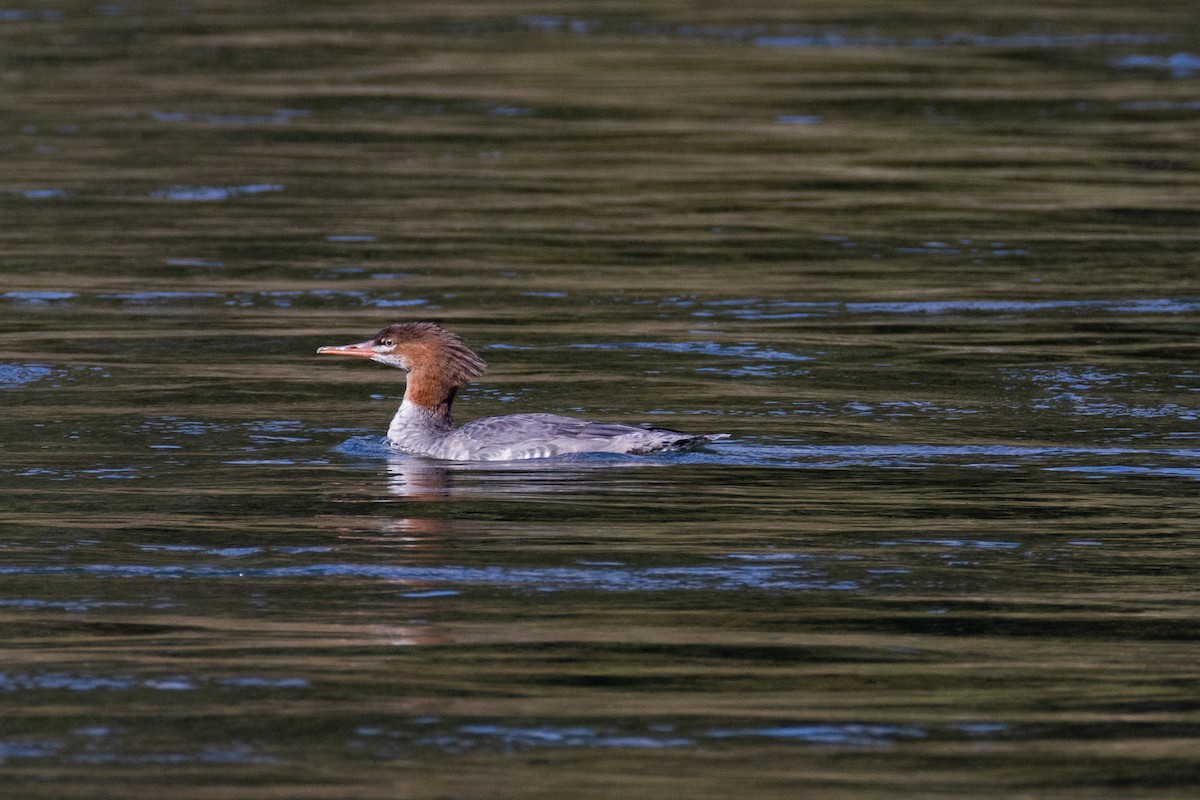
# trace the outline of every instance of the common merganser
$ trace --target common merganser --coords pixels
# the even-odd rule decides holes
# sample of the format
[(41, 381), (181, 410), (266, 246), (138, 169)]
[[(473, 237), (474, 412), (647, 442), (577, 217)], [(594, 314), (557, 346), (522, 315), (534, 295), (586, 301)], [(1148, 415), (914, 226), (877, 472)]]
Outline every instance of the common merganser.
[(349, 345), (320, 347), (316, 353), (365, 358), (404, 370), (407, 374), (404, 398), (388, 428), (387, 439), (392, 448), (412, 454), (457, 461), (494, 461), (541, 458), (578, 453), (612, 453), (640, 455), (693, 448), (715, 440), (728, 438), (728, 434), (691, 434), (668, 430), (578, 419), (546, 413), (533, 413), (481, 418), (456, 429), (451, 419), (451, 408), (457, 389), (483, 374), (487, 365), (459, 336), (432, 322), (391, 324), (367, 341)]

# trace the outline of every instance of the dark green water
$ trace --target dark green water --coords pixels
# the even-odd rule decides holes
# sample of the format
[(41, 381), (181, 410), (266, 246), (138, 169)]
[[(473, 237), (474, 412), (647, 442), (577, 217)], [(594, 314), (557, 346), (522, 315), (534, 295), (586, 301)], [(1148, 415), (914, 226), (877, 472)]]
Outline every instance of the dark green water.
[[(340, 798), (877, 797), (1184, 798), (1200, 783), (1200, 552), (1197, 241), (1200, 237), (1200, 37), (1190, 4), (780, 3), (200, 3), (31, 3), (0, 9), (0, 790), (10, 797)], [(316, 346), (360, 340), (391, 321), (435, 318), (464, 335), (490, 362), (489, 376), (460, 395), (458, 418), (538, 410), (734, 435), (702, 453), (647, 459), (598, 458), (512, 465), (443, 464), (388, 454), (378, 443), (404, 387), (400, 372), (315, 357)]]

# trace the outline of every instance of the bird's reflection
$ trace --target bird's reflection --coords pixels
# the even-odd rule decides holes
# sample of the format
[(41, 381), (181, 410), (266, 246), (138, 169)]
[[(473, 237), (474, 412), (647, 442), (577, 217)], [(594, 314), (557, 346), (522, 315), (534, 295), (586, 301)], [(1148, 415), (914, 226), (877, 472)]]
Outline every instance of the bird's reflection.
[(388, 459), (386, 467), (387, 475), (386, 487), (391, 494), (418, 502), (428, 502), (446, 498), (452, 495), (452, 477), (445, 463), (426, 458), (411, 456), (396, 456)]
[[(387, 487), (390, 494), (420, 502), (483, 496), (514, 498), (552, 493), (561, 494), (594, 488), (600, 474), (615, 475), (618, 468), (627, 470), (634, 466), (625, 460), (588, 459), (572, 460), (536, 460), (486, 463), (439, 461), (416, 456), (394, 456), (387, 460)], [(655, 466), (655, 462), (643, 459), (636, 466), (643, 467)], [(617, 489), (620, 484), (610, 479), (604, 484)]]
[[(342, 520), (340, 536), (347, 539), (384, 539), (390, 547), (403, 547), (409, 550), (407, 557), (425, 560), (445, 556), (451, 549), (446, 544), (452, 533), (471, 524), (457, 517), (453, 511), (463, 501), (519, 500), (554, 493), (623, 492), (623, 479), (616, 467), (629, 467), (628, 462), (608, 460), (491, 463), (487, 465), (442, 461), (416, 456), (389, 454), (383, 464), (383, 489), (393, 501), (384, 504), (382, 513), (374, 514), (347, 527)], [(361, 524), (368, 520), (371, 530), (363, 530)], [(638, 481), (643, 490), (647, 482), (641, 476)], [(607, 474), (604, 481), (596, 480), (601, 473)], [(357, 502), (372, 502), (367, 498), (358, 497)]]

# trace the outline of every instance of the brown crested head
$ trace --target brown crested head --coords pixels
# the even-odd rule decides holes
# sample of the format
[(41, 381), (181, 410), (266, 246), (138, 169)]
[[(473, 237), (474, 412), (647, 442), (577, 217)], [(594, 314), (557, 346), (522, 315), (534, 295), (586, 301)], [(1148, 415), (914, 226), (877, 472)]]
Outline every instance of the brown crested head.
[(419, 372), (454, 387), (461, 386), (485, 373), (486, 364), (459, 336), (432, 322), (414, 322), (390, 324), (369, 340), (353, 345), (324, 347), (317, 349), (320, 354), (364, 357), (411, 372)]

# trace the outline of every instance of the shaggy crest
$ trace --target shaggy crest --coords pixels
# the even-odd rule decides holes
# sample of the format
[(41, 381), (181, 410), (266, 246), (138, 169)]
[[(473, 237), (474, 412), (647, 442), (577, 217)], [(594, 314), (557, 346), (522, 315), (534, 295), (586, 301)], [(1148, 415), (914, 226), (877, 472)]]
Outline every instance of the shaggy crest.
[(372, 340), (373, 344), (382, 345), (394, 344), (398, 352), (408, 352), (416, 370), (428, 365), (435, 366), (445, 380), (454, 387), (461, 386), (483, 375), (486, 370), (486, 363), (457, 335), (435, 323), (430, 322), (395, 323), (380, 331)]

